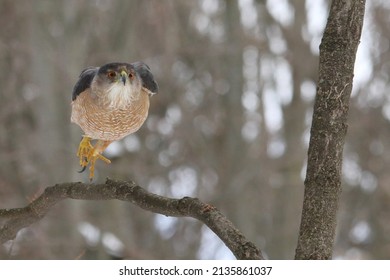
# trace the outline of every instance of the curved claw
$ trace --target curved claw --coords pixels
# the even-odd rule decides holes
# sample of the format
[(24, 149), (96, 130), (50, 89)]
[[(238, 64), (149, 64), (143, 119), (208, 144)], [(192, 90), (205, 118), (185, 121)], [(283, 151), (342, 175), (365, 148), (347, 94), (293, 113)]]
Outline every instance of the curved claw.
[(90, 144), (91, 138), (86, 136), (85, 135), (80, 143), (77, 155), (80, 159), (80, 165), (82, 169), (77, 172), (81, 173), (85, 171), (88, 165), (90, 165), (90, 172), (89, 177), (91, 182), (94, 176), (95, 163), (97, 159), (99, 159), (109, 164), (110, 160), (106, 158), (101, 154), (105, 149), (112, 141), (108, 141), (98, 140), (95, 147)]
[(80, 173), (83, 173), (86, 169), (87, 166), (83, 166), (81, 170), (76, 172)]

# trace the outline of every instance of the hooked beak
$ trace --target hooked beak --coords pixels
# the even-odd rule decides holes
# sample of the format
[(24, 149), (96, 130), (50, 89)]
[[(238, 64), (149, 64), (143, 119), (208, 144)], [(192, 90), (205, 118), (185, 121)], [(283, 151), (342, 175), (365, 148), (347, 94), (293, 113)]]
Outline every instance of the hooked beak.
[(124, 86), (126, 84), (127, 76), (127, 72), (123, 70), (122, 71), (120, 74), (121, 78), (120, 78), (123, 83)]

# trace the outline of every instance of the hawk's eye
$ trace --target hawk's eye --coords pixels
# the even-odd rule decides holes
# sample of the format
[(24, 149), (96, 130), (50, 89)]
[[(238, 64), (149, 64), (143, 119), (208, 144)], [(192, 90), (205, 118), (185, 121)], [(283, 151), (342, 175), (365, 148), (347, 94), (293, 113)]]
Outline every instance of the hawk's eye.
[(133, 72), (129, 72), (128, 77), (131, 79), (135, 78), (134, 77), (134, 73)]
[(116, 73), (113, 71), (109, 71), (107, 74), (107, 75), (109, 78), (113, 78), (116, 77)]

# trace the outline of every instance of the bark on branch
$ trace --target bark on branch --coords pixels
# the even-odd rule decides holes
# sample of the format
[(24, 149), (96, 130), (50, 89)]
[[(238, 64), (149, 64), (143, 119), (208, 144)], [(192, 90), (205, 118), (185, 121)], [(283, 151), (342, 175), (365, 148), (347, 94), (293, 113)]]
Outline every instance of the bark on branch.
[(42, 219), (51, 208), (57, 203), (67, 198), (85, 200), (107, 200), (116, 199), (130, 202), (145, 210), (168, 216), (181, 217), (192, 217), (206, 224), (225, 244), (230, 249), (237, 259), (264, 259), (260, 251), (253, 243), (248, 241), (221, 212), (214, 207), (195, 198), (185, 197), (181, 199), (175, 199), (163, 197), (149, 192), (132, 182), (119, 181), (108, 179), (105, 184), (64, 183), (49, 187), (36, 199), (27, 206), (23, 208), (7, 209), (0, 209), (0, 219), (7, 219), (4, 225), (0, 230), (0, 239), (1, 243), (14, 239), (19, 230), (32, 224)]
[(330, 259), (332, 255), (336, 224), (336, 218), (341, 190), (341, 174), (343, 150), (347, 128), (347, 121), (350, 97), (352, 89), (353, 75), (356, 53), (360, 38), (363, 23), (365, 4), (365, 0), (333, 0), (331, 6), (327, 24), (320, 47), (320, 55), (319, 76), (317, 92), (314, 108), (309, 148), (304, 200), (300, 230), (295, 259)]

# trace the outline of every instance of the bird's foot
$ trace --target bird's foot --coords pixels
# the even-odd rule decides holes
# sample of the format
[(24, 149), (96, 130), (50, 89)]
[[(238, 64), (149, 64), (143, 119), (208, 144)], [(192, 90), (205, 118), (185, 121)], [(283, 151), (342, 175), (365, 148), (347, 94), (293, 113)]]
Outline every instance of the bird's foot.
[(94, 176), (95, 164), (96, 160), (99, 159), (103, 161), (108, 164), (112, 162), (101, 154), (104, 150), (109, 144), (111, 142), (101, 141), (99, 139), (95, 147), (92, 146), (90, 137), (84, 136), (81, 142), (80, 142), (77, 154), (80, 160), (80, 165), (82, 169), (80, 173), (84, 171), (88, 165), (89, 163), (90, 167), (89, 168), (90, 172), (89, 177), (90, 181), (92, 181)]
[(83, 169), (79, 172), (83, 172), (88, 164), (90, 155), (94, 148), (90, 142), (92, 138), (84, 136), (80, 142), (77, 154), (80, 160), (80, 165), (82, 168)]

